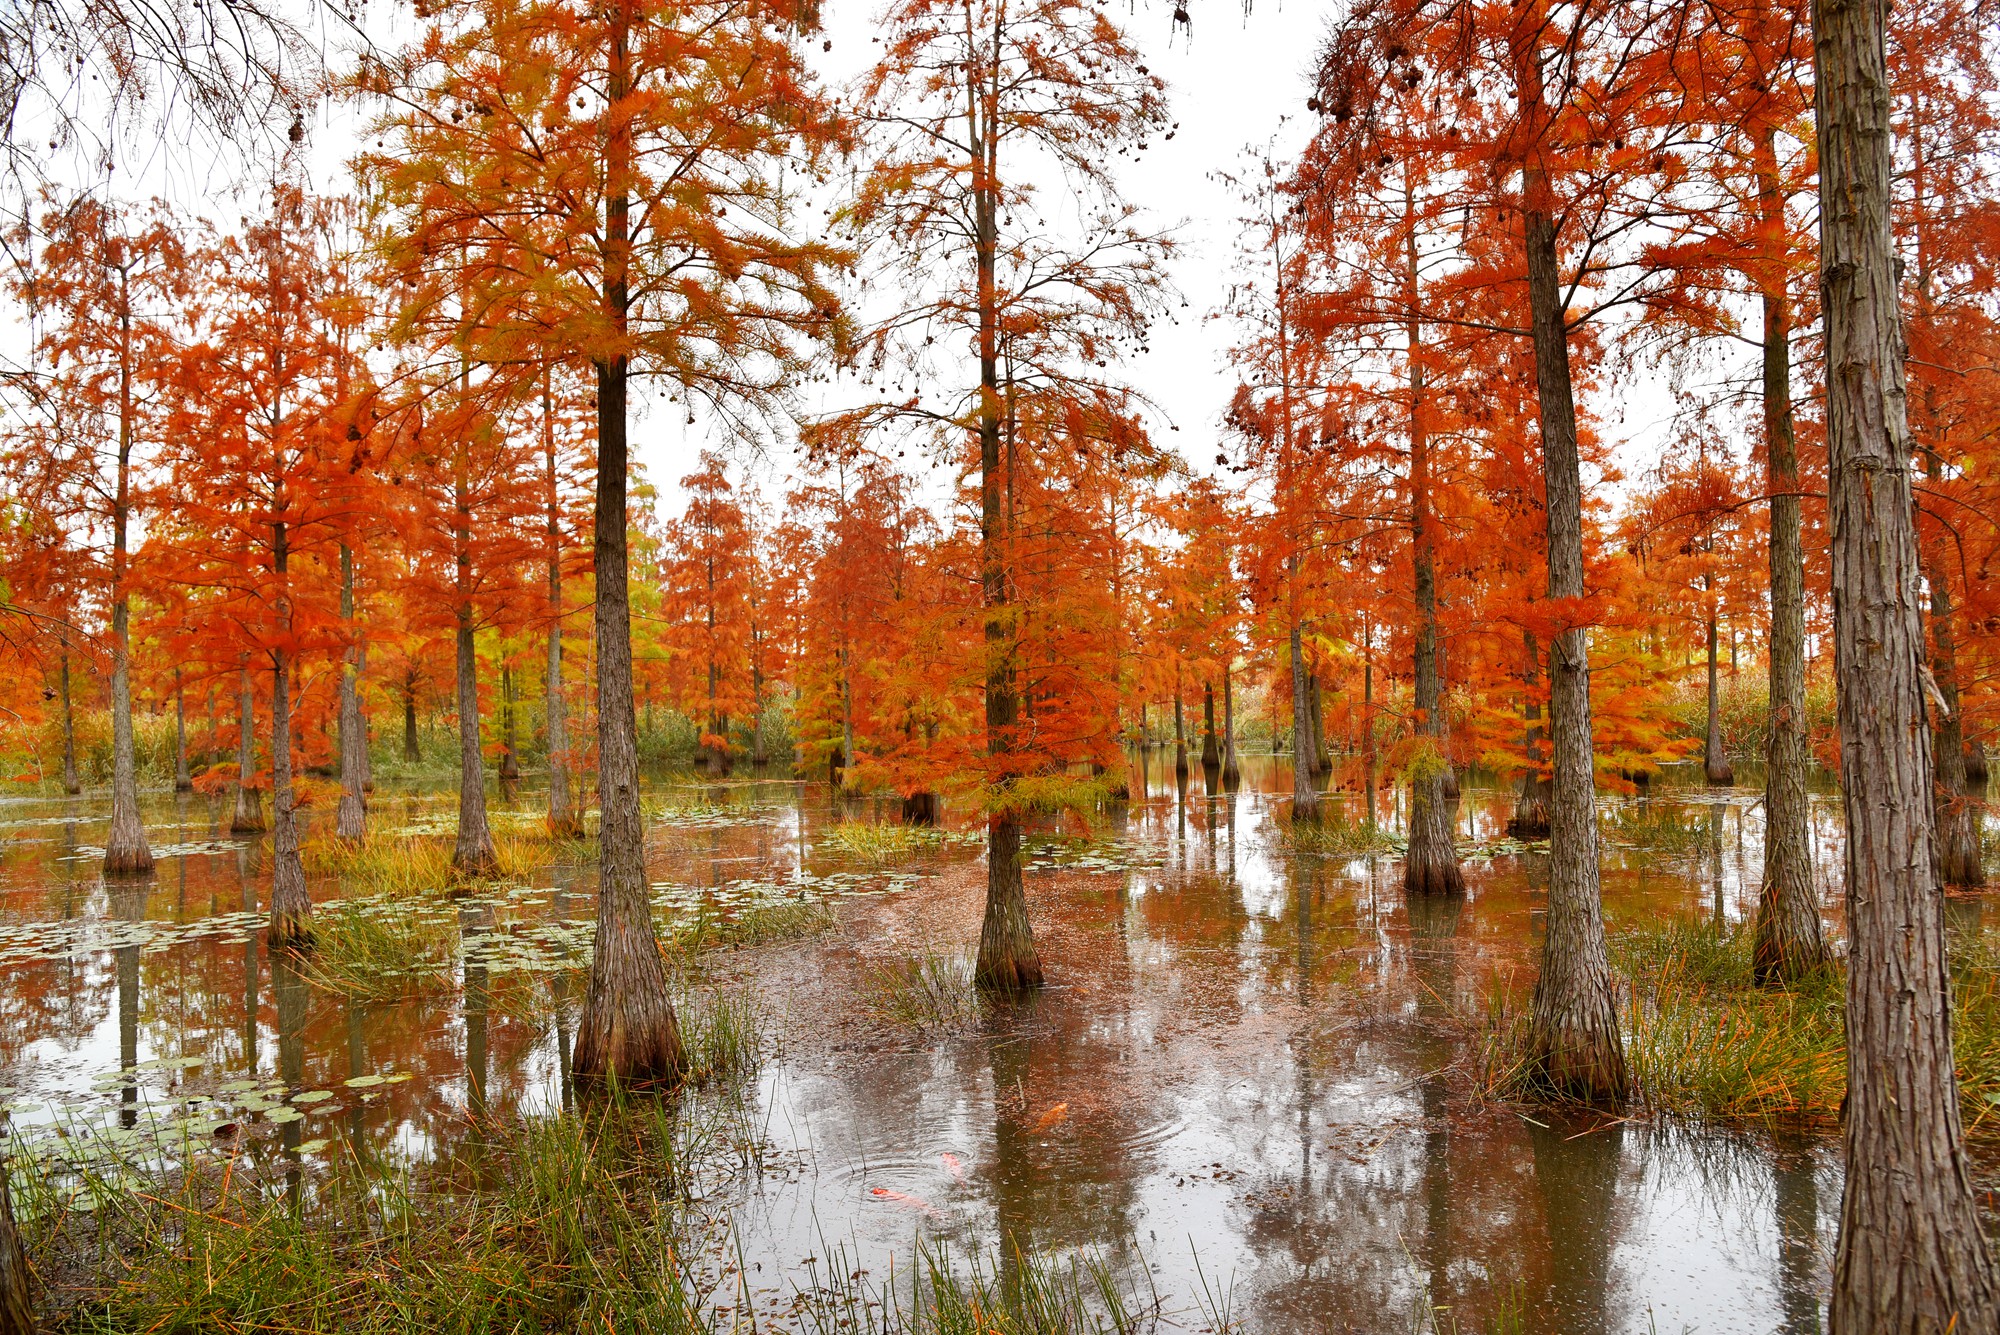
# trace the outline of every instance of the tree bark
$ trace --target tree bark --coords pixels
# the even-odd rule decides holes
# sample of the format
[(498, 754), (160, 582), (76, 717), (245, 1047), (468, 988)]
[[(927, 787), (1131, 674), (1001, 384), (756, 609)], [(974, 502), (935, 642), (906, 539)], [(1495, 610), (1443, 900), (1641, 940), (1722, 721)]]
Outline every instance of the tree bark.
[(405, 762), (413, 764), (421, 761), (421, 750), (419, 740), (416, 683), (416, 676), (413, 668), (406, 675), (404, 686), (403, 751)]
[(1933, 745), (1935, 769), (1934, 788), (1938, 834), (1938, 868), (1943, 884), (1966, 888), (1985, 884), (1980, 828), (1981, 804), (1973, 800), (1966, 773), (1964, 738), (1959, 706), (1953, 602), (1949, 567), (1940, 543), (1927, 572), (1930, 596), (1931, 667), (1939, 698)]
[(231, 833), (261, 833), (265, 828), (261, 796), (254, 784), (254, 696), (250, 670), (246, 661), (240, 671), (238, 769), (234, 807), (230, 828)]
[[(685, 1076), (686, 1056), (651, 915), (639, 788), (627, 554), (628, 360), (620, 355), (596, 361), (598, 434), (593, 543), (597, 593), (594, 608), (600, 825), (600, 893), (591, 980), (579, 1020), (572, 1066), (578, 1082), (675, 1085)], [(630, 206), (633, 149), (628, 130), (613, 120), (606, 142), (605, 314), (622, 339), (629, 316)], [(614, 106), (630, 89), (629, 0), (612, 0), (607, 89)]]
[(1935, 881), (1931, 746), (1923, 684), (1924, 650), (1896, 263), (1891, 234), (1891, 106), (1882, 0), (1814, 0), (1813, 13), (1816, 118), (1820, 155), (1820, 272), (1824, 315), (1835, 658), (1846, 821), (1845, 871), (1848, 928), (1846, 1170), (1829, 1316), (1832, 1335), (1895, 1335), (2000, 1329), (2000, 1301), (1971, 1183), (1954, 1069), (1943, 903)]
[(1215, 695), (1212, 682), (1204, 682), (1204, 735), (1201, 762), (1205, 772), (1213, 775), (1220, 771), (1221, 753), (1216, 730), (1215, 707)]
[[(1556, 635), (1549, 654), (1551, 756), (1549, 892), (1546, 929), (1532, 1011), (1532, 1047), (1540, 1078), (1551, 1092), (1563, 1098), (1603, 1102), (1622, 1100), (1629, 1084), (1607, 955), (1600, 897), (1587, 631), (1577, 625)], [(1543, 457), (1549, 599), (1579, 599), (1585, 594), (1580, 466), (1572, 382), (1550, 186), (1543, 168), (1531, 157), (1523, 174), (1524, 230)], [(1525, 116), (1543, 115), (1540, 70), (1529, 52), (1520, 89)]]
[(1175, 758), (1175, 771), (1177, 778), (1184, 780), (1190, 772), (1186, 743), (1182, 699), (1178, 687), (1174, 694)]
[(0, 1141), (0, 1335), (34, 1335), (38, 1328), (33, 1301), (33, 1280), (12, 1208), (4, 1141)]
[(1718, 641), (1717, 619), (1712, 613), (1706, 620), (1707, 648), (1707, 716), (1704, 750), (1704, 775), (1709, 785), (1726, 786), (1734, 783), (1733, 769), (1723, 749), (1719, 711)]
[(76, 757), (74, 720), (71, 686), (71, 676), (66, 631), (60, 639), (59, 660), (59, 683), (63, 753), (62, 784), (65, 794), (74, 796), (82, 792)]
[(352, 550), (344, 540), (340, 546), (341, 581), (341, 613), (350, 641), (342, 656), (339, 702), (338, 733), (341, 791), (336, 820), (336, 836), (342, 840), (359, 843), (366, 835), (365, 763), (366, 735), (358, 688), (361, 647), (355, 611)]
[[(1767, 489), (1771, 496), (1769, 547), (1771, 602), (1764, 868), (1753, 940), (1753, 974), (1761, 985), (1785, 984), (1826, 965), (1830, 959), (1813, 874), (1806, 785), (1809, 756), (1807, 732), (1801, 496), (1790, 387), (1791, 302), (1781, 271), (1773, 269), (1762, 279), (1763, 333), (1763, 398)], [(1785, 222), (1778, 184), (1774, 127), (1763, 123), (1754, 138), (1760, 217), (1774, 245), (1784, 234)]]

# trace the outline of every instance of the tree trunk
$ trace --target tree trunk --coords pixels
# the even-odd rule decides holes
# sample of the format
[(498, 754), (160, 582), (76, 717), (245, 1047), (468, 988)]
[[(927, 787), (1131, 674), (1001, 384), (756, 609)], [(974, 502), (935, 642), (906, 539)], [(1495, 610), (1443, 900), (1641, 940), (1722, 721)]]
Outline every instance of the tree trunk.
[(1971, 798), (1966, 772), (1963, 728), (1960, 716), (1953, 604), (1949, 570), (1941, 544), (1928, 573), (1930, 595), (1931, 667), (1939, 698), (1933, 749), (1935, 767), (1934, 794), (1938, 834), (1938, 869), (1944, 885), (1977, 888), (1985, 883), (1980, 832), (1981, 804)]
[(182, 669), (176, 665), (174, 677), (175, 689), (176, 755), (174, 785), (176, 792), (187, 792), (192, 790), (192, 781), (189, 766), (186, 730), (184, 694), (182, 684)]
[(1182, 698), (1178, 687), (1174, 693), (1175, 759), (1175, 771), (1177, 778), (1184, 780), (1190, 772), (1185, 736)]
[(61, 726), (63, 750), (62, 784), (64, 793), (74, 796), (82, 792), (76, 756), (74, 720), (72, 700), (70, 662), (65, 631), (60, 641), (59, 658), (59, 684), (61, 711)]
[(1288, 627), (1292, 685), (1292, 795), (1291, 818), (1294, 823), (1316, 821), (1321, 817), (1320, 803), (1311, 752), (1312, 736), (1310, 696), (1297, 606), (1301, 559), (1295, 551), (1289, 558), (1290, 599), (1293, 605)]
[(238, 770), (234, 808), (230, 828), (231, 833), (259, 833), (265, 829), (261, 797), (254, 785), (254, 696), (249, 667), (245, 662), (240, 671)]
[(1846, 822), (1845, 867), (1848, 930), (1846, 1168), (1830, 1313), (1831, 1335), (1894, 1335), (2000, 1329), (2000, 1301), (1970, 1178), (1954, 1069), (1943, 903), (1934, 879), (1931, 739), (1923, 687), (1924, 655), (1895, 253), (1891, 236), (1891, 108), (1882, 0), (1814, 0), (1813, 13), (1816, 119), (1820, 149), (1820, 216), (1836, 675)]
[(491, 876), (497, 869), (497, 855), (488, 824), (483, 773), (475, 637), (470, 606), (461, 602), (457, 618), (455, 654), (460, 769), (457, 835), (451, 860), (453, 867), (470, 876)]
[(572, 797), (572, 765), (567, 734), (566, 699), (563, 687), (562, 588), (559, 471), (553, 421), (552, 369), (544, 368), (543, 390), (543, 426), (546, 478), (547, 599), (548, 617), (545, 695), (547, 745), (549, 761), (548, 828), (552, 839), (577, 839), (583, 834), (582, 823)]
[(355, 613), (352, 551), (346, 542), (340, 544), (341, 582), (341, 613), (350, 641), (342, 656), (339, 699), (338, 734), (341, 789), (336, 822), (336, 836), (341, 840), (358, 843), (366, 837), (365, 765), (366, 733), (361, 709), (358, 685), (361, 648)]
[(1201, 762), (1205, 772), (1212, 776), (1218, 774), (1221, 764), (1221, 753), (1216, 731), (1215, 706), (1215, 695), (1212, 682), (1204, 682), (1204, 735)]
[(0, 1141), (0, 1335), (34, 1335), (38, 1328), (34, 1310), (32, 1288), (33, 1280), (12, 1208), (4, 1141)]
[(1462, 895), (1466, 889), (1453, 838), (1452, 804), (1444, 788), (1450, 767), (1443, 750), (1442, 693), (1438, 661), (1435, 565), (1430, 516), (1430, 454), (1421, 330), (1416, 318), (1418, 271), (1416, 229), (1406, 208), (1406, 302), (1411, 313), (1406, 333), (1409, 348), (1411, 533), (1413, 594), (1417, 619), (1414, 638), (1414, 703), (1419, 746), (1409, 770), (1411, 802), (1404, 880), (1407, 895)]
[[(1754, 933), (1753, 973), (1763, 985), (1786, 984), (1826, 965), (1830, 960), (1812, 868), (1806, 785), (1808, 760), (1800, 483), (1791, 403), (1789, 341), (1792, 315), (1789, 295), (1781, 275), (1763, 281), (1763, 396), (1767, 489), (1771, 495), (1769, 546), (1771, 605), (1764, 870)], [(1783, 205), (1778, 186), (1774, 128), (1765, 123), (1755, 137), (1760, 216), (1773, 237), (1783, 235)]]
[(119, 436), (112, 510), (111, 617), (113, 663), (111, 698), (113, 741), (112, 809), (103, 863), (105, 874), (142, 874), (152, 871), (154, 863), (139, 814), (131, 700), (128, 568), (128, 535), (131, 501), (130, 483), (133, 431), (131, 322), (127, 268), (119, 266), (120, 355), (119, 360)]
[[(599, 437), (593, 539), (596, 592), (593, 617), (597, 666), (597, 717), (600, 824), (600, 894), (591, 979), (579, 1020), (573, 1064), (577, 1081), (622, 1084), (678, 1084), (685, 1074), (686, 1056), (651, 915), (639, 787), (627, 555), (627, 359), (622, 355), (596, 362)], [(629, 134), (614, 123), (607, 142), (606, 310), (621, 335), (628, 316), (629, 198), (626, 185), (633, 168)], [(608, 93), (613, 104), (623, 99), (629, 89), (629, 0), (615, 0), (610, 9), (611, 43)]]
[(1723, 748), (1719, 712), (1718, 643), (1717, 620), (1711, 613), (1706, 622), (1707, 644), (1707, 715), (1704, 752), (1704, 776), (1709, 785), (1726, 786), (1734, 783), (1734, 774)]
[[(1588, 634), (1580, 625), (1555, 635), (1549, 658), (1552, 771), (1550, 793), (1550, 866), (1546, 930), (1532, 1012), (1532, 1046), (1540, 1077), (1552, 1094), (1584, 1101), (1617, 1101), (1625, 1096), (1628, 1080), (1605, 944), (1600, 893), (1589, 687)], [(1524, 227), (1546, 495), (1547, 591), (1550, 599), (1577, 599), (1584, 595), (1582, 500), (1574, 401), (1549, 182), (1540, 166), (1531, 160), (1524, 177)], [(1531, 55), (1521, 91), (1524, 112), (1535, 116), (1543, 106), (1538, 70)]]
[(272, 827), (273, 877), (268, 936), (273, 948), (305, 949), (313, 943), (312, 905), (306, 886), (292, 786), (291, 735), (290, 660), (287, 644), (292, 630), (292, 615), (287, 583), (288, 557), (286, 524), (274, 524), (273, 563), (278, 588), (277, 603), (279, 642), (273, 653), (272, 760)]
[(1223, 672), (1224, 696), (1224, 726), (1222, 757), (1222, 775), (1224, 784), (1233, 788), (1240, 779), (1240, 768), (1234, 728), (1232, 670), (1226, 663)]
[(406, 677), (404, 685), (404, 708), (403, 751), (405, 762), (415, 764), (421, 761), (418, 725), (417, 694), (415, 672), (411, 671)]
[(502, 662), (502, 755), (499, 770), (499, 778), (509, 781), (518, 780), (520, 776), (520, 768), (516, 749), (514, 681), (510, 663)]

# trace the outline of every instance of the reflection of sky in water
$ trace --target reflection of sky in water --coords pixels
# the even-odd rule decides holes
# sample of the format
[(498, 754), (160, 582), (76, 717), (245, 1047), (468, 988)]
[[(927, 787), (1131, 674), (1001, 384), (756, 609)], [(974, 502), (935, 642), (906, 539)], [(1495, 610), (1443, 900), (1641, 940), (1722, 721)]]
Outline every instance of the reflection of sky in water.
[[(1027, 879), (1038, 937), (1054, 986), (1037, 1003), (947, 1037), (915, 1035), (866, 1014), (871, 967), (922, 942), (968, 950), (978, 928), (978, 849), (952, 840), (894, 877), (844, 861), (819, 834), (839, 818), (881, 819), (880, 803), (836, 810), (817, 784), (654, 785), (648, 871), (668, 907), (799, 884), (834, 898), (846, 928), (828, 939), (714, 956), (712, 986), (755, 988), (777, 1045), (745, 1092), (763, 1163), (725, 1198), (754, 1286), (783, 1297), (832, 1263), (902, 1276), (919, 1232), (973, 1248), (1020, 1244), (1097, 1252), (1192, 1325), (1196, 1294), (1228, 1290), (1248, 1330), (1408, 1330), (1433, 1303), (1463, 1330), (1486, 1329), (1517, 1307), (1524, 1331), (1812, 1330), (1830, 1254), (1839, 1185), (1831, 1145), (1654, 1125), (1573, 1126), (1463, 1100), (1466, 1028), (1494, 971), (1529, 963), (1542, 883), (1534, 856), (1470, 861), (1465, 905), (1406, 910), (1393, 858), (1289, 859), (1279, 827), (1289, 772), (1253, 756), (1241, 792), (1207, 796), (1197, 768), (1184, 803), (1176, 798), (1170, 754), (1148, 758), (1150, 789), (1090, 845), (1071, 828), (1038, 835)], [(494, 953), (469, 1015), (458, 992), (358, 1007), (323, 993), (281, 1016), (262, 943), (225, 916), (256, 908), (267, 873), (263, 848), (209, 852), (221, 809), (205, 799), (148, 799), (149, 830), (188, 847), (142, 891), (108, 895), (90, 864), (60, 860), (102, 829), (97, 803), (0, 803), (0, 957), (8, 971), (0, 1068), (23, 1129), (67, 1117), (114, 1124), (122, 1096), (92, 1080), (162, 1058), (200, 1057), (196, 1070), (139, 1070), (139, 1108), (161, 1113), (237, 1079), (273, 1085), (283, 1041), (303, 1046), (303, 1088), (334, 1095), (302, 1110), (306, 1137), (352, 1137), (389, 1161), (424, 1162), (472, 1133), (476, 1085), (494, 1110), (541, 1115), (561, 1109), (565, 1014), (548, 974), (521, 973), (511, 940), (563, 893), (573, 921), (594, 916), (589, 868), (538, 874), (533, 895), (492, 898)], [(1672, 911), (1740, 920), (1754, 910), (1762, 863), (1762, 813), (1753, 793), (1663, 785), (1606, 801), (1605, 897), (1611, 925)], [(1461, 838), (1501, 839), (1508, 794), (1471, 785), (1456, 817)], [(380, 829), (433, 825), (451, 804), (445, 792), (377, 797)], [(1839, 807), (1822, 793), (1812, 811), (1822, 889), (1838, 892)], [(1671, 826), (1671, 856), (1622, 845), (1619, 820)], [(144, 917), (135, 945), (104, 949), (113, 925)], [(495, 804), (531, 820), (539, 797), (521, 788)], [(357, 1091), (345, 1081), (391, 1071), (414, 1079)], [(1397, 831), (1405, 803), (1385, 789), (1377, 812)]]

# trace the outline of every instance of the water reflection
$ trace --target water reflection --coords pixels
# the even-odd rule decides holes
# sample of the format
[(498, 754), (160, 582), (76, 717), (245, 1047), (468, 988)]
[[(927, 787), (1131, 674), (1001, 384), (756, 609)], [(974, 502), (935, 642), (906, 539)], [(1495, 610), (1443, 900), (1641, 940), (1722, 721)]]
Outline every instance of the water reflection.
[[(1279, 828), (1290, 784), (1286, 760), (1244, 756), (1242, 784), (1167, 778), (1145, 750), (1134, 755), (1129, 800), (1111, 806), (1088, 865), (1074, 827), (1042, 830), (1027, 880), (1052, 984), (1046, 995), (942, 1035), (904, 1031), (865, 1010), (870, 968), (902, 951), (970, 949), (983, 877), (977, 840), (946, 841), (893, 886), (819, 837), (833, 821), (869, 815), (834, 802), (823, 784), (655, 780), (648, 801), (680, 816), (649, 831), (649, 873), (660, 884), (721, 897), (745, 881), (852, 875), (867, 893), (835, 900), (842, 928), (828, 937), (714, 954), (688, 980), (692, 988), (754, 987), (771, 1041), (747, 1099), (773, 1171), (732, 1205), (746, 1262), (781, 1294), (832, 1237), (881, 1275), (922, 1230), (966, 1247), (999, 1248), (1004, 1283), (1018, 1282), (1010, 1246), (1095, 1250), (1187, 1315), (1201, 1282), (1232, 1285), (1248, 1331), (1462, 1329), (1819, 1331), (1838, 1178), (1826, 1141), (1532, 1119), (1467, 1098), (1481, 1000), (1496, 975), (1529, 962), (1546, 859), (1515, 853), (1469, 862), (1466, 899), (1403, 901), (1393, 858), (1290, 857)], [(64, 948), (16, 961), (0, 1043), (0, 1082), (129, 1127), (183, 1092), (155, 1059), (202, 1058), (185, 1087), (201, 1093), (257, 1071), (276, 1045), (276, 1084), (299, 1115), (250, 1129), (296, 1196), (309, 1191), (323, 1139), (387, 1163), (461, 1155), (473, 1187), (490, 1179), (484, 1139), (500, 1118), (570, 1107), (570, 1043), (581, 978), (561, 934), (545, 969), (525, 970), (512, 943), (526, 926), (593, 918), (594, 869), (556, 865), (533, 877), (534, 900), (438, 902), (460, 935), (447, 986), (372, 1005), (321, 990), (285, 956), (265, 958), (259, 909), (268, 862), (256, 840), (179, 854), (155, 886), (105, 886), (81, 870), (101, 814), (84, 802), (0, 806), (0, 926), (36, 925)], [(1606, 806), (1691, 832), (1682, 857), (1608, 842), (1604, 882), (1612, 927), (1669, 912), (1736, 922), (1754, 905), (1763, 830), (1754, 792), (1662, 783)], [(222, 836), (220, 803), (162, 796), (145, 807), (163, 846)], [(1498, 839), (1512, 802), (1509, 791), (1467, 774), (1453, 821), (1473, 839)], [(377, 795), (378, 826), (423, 828), (451, 806), (448, 791)], [(1403, 820), (1407, 795), (1364, 782), (1338, 798), (1351, 819)], [(524, 782), (496, 795), (494, 820), (539, 819), (541, 797)], [(1838, 814), (1822, 799), (1812, 817), (1822, 869), (1840, 854)], [(1951, 901), (1954, 933), (1982, 930), (1978, 901)], [(188, 929), (154, 940), (105, 934), (162, 923)], [(133, 1076), (108, 1104), (93, 1076)]]

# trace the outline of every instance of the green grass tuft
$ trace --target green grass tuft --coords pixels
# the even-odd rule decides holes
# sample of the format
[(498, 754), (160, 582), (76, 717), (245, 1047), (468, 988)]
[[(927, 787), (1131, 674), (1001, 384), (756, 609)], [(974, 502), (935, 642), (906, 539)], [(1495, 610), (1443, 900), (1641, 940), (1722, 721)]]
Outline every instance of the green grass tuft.
[(970, 958), (929, 951), (875, 968), (867, 981), (866, 1006), (878, 1019), (920, 1030), (952, 1032), (975, 1023), (981, 1015), (981, 1004), (973, 984), (973, 966)]
[(944, 843), (944, 833), (937, 828), (884, 822), (847, 821), (836, 824), (815, 836), (815, 846), (862, 861), (879, 864), (903, 861), (922, 854), (937, 851)]

